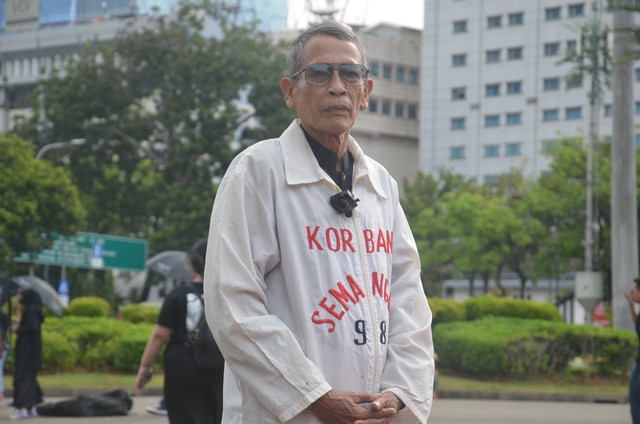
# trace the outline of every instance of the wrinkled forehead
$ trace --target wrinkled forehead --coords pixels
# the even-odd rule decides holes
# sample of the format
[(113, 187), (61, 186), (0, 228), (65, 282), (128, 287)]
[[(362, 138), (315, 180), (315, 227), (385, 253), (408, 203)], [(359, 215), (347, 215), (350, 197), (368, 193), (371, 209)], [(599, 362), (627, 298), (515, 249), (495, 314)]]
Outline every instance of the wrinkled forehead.
[(301, 58), (303, 64), (320, 63), (359, 63), (364, 64), (362, 56), (356, 44), (351, 41), (324, 34), (319, 34), (313, 36), (305, 43)]

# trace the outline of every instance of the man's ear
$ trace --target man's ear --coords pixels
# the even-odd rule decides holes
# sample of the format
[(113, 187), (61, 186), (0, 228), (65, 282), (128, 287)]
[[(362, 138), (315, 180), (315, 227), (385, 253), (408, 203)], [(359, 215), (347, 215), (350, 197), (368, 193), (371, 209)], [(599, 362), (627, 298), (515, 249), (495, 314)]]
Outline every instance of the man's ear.
[(294, 108), (295, 102), (293, 94), (295, 83), (295, 81), (287, 77), (283, 77), (280, 81), (280, 87), (283, 93), (287, 107), (290, 108)]
[(364, 91), (364, 95), (361, 100), (359, 107), (361, 110), (364, 109), (368, 108), (368, 103), (371, 91), (372, 91), (373, 85), (373, 80), (369, 79), (363, 88), (365, 92)]

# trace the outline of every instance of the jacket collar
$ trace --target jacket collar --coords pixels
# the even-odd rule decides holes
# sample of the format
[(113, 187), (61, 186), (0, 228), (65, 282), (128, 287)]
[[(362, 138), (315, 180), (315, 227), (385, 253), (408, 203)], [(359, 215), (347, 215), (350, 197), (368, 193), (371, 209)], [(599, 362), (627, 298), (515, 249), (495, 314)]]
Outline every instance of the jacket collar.
[[(307, 184), (322, 180), (333, 181), (320, 166), (305, 138), (299, 119), (295, 119), (284, 132), (279, 139), (283, 155), (286, 182), (290, 185)], [(358, 181), (362, 178), (369, 182), (378, 195), (384, 198), (388, 197), (382, 188), (378, 169), (374, 167), (354, 139), (350, 136), (348, 151), (354, 156), (354, 186), (357, 187)]]

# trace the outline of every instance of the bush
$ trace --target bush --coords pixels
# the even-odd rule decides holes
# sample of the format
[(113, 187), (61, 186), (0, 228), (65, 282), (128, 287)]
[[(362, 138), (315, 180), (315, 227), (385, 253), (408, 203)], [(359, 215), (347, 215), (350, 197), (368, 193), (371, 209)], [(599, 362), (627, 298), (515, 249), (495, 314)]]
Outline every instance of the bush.
[(577, 356), (592, 358), (593, 367), (599, 375), (616, 377), (627, 372), (633, 360), (637, 347), (637, 342), (634, 332), (623, 330), (570, 324), (541, 320), (533, 320), (509, 318), (485, 318), (480, 320), (469, 322), (442, 323), (434, 328), (434, 344), (441, 368), (482, 377), (502, 377), (523, 378), (554, 374), (564, 371), (571, 359)]
[(89, 296), (85, 297), (78, 297), (71, 300), (69, 305), (65, 312), (68, 316), (98, 317), (107, 317), (112, 316), (112, 311), (111, 306), (108, 301), (102, 298), (93, 296)]
[(492, 316), (501, 317), (510, 317), (526, 319), (537, 319), (563, 322), (563, 317), (553, 304), (499, 297), (488, 295), (483, 296), (471, 297), (463, 302), (466, 312), (466, 319), (470, 321)]
[(120, 310), (120, 316), (123, 321), (134, 323), (145, 323), (154, 324), (156, 321), (160, 311), (160, 306), (144, 306), (137, 304), (130, 304), (123, 306)]
[(49, 371), (59, 372), (60, 371), (68, 371), (74, 369), (77, 365), (78, 360), (80, 356), (80, 350), (78, 346), (69, 340), (62, 334), (58, 332), (46, 331), (46, 325), (42, 332), (43, 354), (43, 368)]
[(465, 305), (452, 299), (439, 298), (435, 297), (431, 297), (427, 300), (431, 309), (433, 317), (432, 325), (434, 326), (439, 323), (447, 322), (464, 321), (466, 317)]

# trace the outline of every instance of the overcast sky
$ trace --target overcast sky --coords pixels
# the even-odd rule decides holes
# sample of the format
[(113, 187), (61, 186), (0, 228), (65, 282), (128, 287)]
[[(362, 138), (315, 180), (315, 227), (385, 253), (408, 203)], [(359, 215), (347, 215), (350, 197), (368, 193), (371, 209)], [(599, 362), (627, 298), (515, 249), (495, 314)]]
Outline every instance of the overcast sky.
[[(343, 22), (351, 24), (359, 24), (374, 25), (381, 22), (389, 23), (417, 29), (423, 29), (424, 4), (425, 0), (333, 0), (334, 6), (342, 7), (341, 11), (336, 16), (339, 20), (341, 17)], [(326, 4), (327, 0), (289, 0), (289, 25), (294, 28), (307, 27), (310, 15), (306, 11), (306, 5), (310, 3), (314, 7), (319, 7)]]

